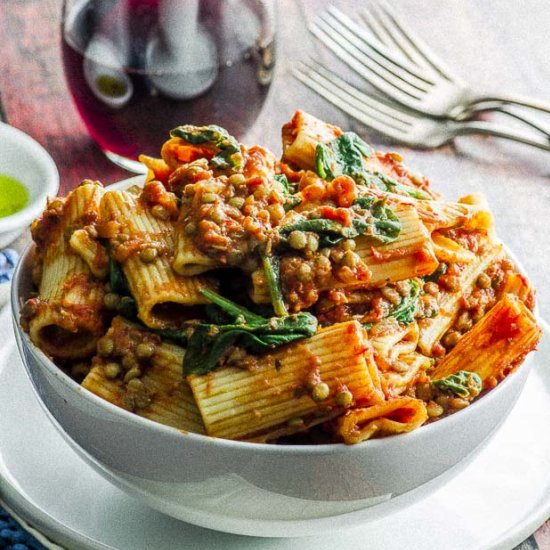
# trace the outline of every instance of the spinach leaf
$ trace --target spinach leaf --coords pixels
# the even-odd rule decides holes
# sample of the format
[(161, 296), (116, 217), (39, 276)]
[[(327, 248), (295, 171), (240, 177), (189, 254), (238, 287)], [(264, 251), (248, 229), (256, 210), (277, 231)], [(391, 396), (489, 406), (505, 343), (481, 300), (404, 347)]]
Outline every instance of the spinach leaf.
[(398, 238), (401, 230), (401, 222), (390, 207), (386, 206), (385, 199), (376, 199), (372, 197), (360, 197), (354, 200), (353, 204), (364, 210), (369, 211), (372, 218), (371, 226), (363, 233), (385, 243), (393, 241)]
[(291, 189), (291, 185), (286, 175), (284, 174), (276, 174), (274, 177), (275, 181), (279, 183), (282, 188), (283, 192), (286, 194), (291, 194), (296, 192), (296, 190), (295, 189)]
[(482, 379), (477, 373), (464, 370), (461, 370), (442, 379), (432, 381), (432, 385), (441, 390), (449, 391), (460, 397), (467, 399), (473, 399), (482, 391)]
[(208, 299), (211, 303), (216, 305), (232, 319), (235, 320), (242, 320), (241, 323), (260, 324), (264, 322), (265, 318), (237, 304), (215, 292), (207, 288), (203, 288), (199, 292)]
[(183, 347), (187, 346), (189, 339), (189, 331), (186, 327), (182, 329), (175, 330), (171, 329), (148, 329), (150, 330), (162, 338), (170, 340), (179, 345)]
[(316, 146), (316, 166), (317, 172), (320, 177), (329, 181), (341, 175), (347, 175), (353, 178), (357, 184), (369, 187), (375, 187), (387, 192), (400, 192), (421, 200), (429, 199), (431, 197), (421, 190), (411, 186), (400, 184), (392, 178), (380, 172), (367, 169), (365, 159), (371, 157), (373, 153), (372, 148), (353, 132), (347, 132), (327, 144), (321, 143)]
[(321, 247), (334, 246), (344, 239), (349, 239), (364, 235), (382, 243), (392, 242), (399, 236), (401, 229), (401, 224), (391, 208), (387, 207), (382, 199), (375, 199), (371, 197), (363, 197), (355, 200), (353, 204), (357, 206), (353, 211), (354, 216), (351, 220), (351, 225), (346, 226), (335, 220), (324, 218), (304, 218), (293, 223), (279, 227), (278, 231), (282, 241), (286, 242), (291, 232), (295, 230), (314, 232), (319, 236), (319, 243)]
[(405, 324), (409, 324), (414, 321), (414, 317), (416, 310), (420, 293), (420, 283), (416, 280), (413, 279), (409, 280), (410, 292), (408, 296), (403, 297), (400, 303), (398, 304), (390, 311), (389, 316), (393, 316), (398, 321)]
[(284, 302), (282, 291), (278, 258), (274, 256), (269, 256), (263, 253), (262, 252), (261, 257), (268, 286), (275, 315), (280, 316), (289, 315)]
[(275, 177), (276, 182), (278, 182), (282, 188), (283, 193), (285, 200), (283, 207), (285, 211), (291, 210), (301, 203), (301, 198), (296, 195), (297, 191), (296, 185), (291, 184), (285, 174), (276, 174)]
[(243, 160), (239, 142), (224, 129), (216, 125), (211, 125), (198, 127), (190, 125), (183, 125), (170, 130), (171, 137), (179, 137), (192, 144), (210, 144), (216, 147), (218, 152), (210, 161), (216, 168), (225, 169), (233, 169), (238, 170), (242, 168)]
[(189, 339), (183, 363), (184, 374), (206, 374), (214, 368), (226, 350), (233, 345), (242, 347), (251, 353), (261, 353), (291, 342), (312, 336), (317, 331), (317, 319), (311, 314), (302, 312), (297, 314), (280, 317), (265, 318), (255, 314), (210, 290), (203, 289), (203, 295), (234, 318), (233, 323), (222, 325), (203, 323), (198, 324)]
[(117, 309), (117, 313), (129, 320), (134, 321), (138, 321), (138, 311), (136, 302), (134, 298), (130, 296), (122, 296)]
[(123, 295), (129, 295), (130, 293), (127, 281), (125, 276), (120, 266), (114, 259), (109, 249), (109, 281), (111, 288), (112, 292)]
[(315, 233), (319, 236), (319, 243), (321, 247), (329, 246), (333, 246), (337, 244), (342, 240), (346, 238), (355, 238), (361, 234), (358, 228), (354, 226), (345, 226), (334, 220), (323, 218), (319, 218), (309, 219), (305, 218), (294, 223), (278, 227), (278, 232), (285, 243), (292, 231), (307, 231)]
[(365, 169), (364, 158), (369, 157), (373, 154), (372, 148), (367, 144), (356, 134), (352, 132), (346, 132), (335, 139), (328, 143), (319, 143), (316, 147), (316, 166), (318, 175), (322, 178), (330, 181), (340, 175), (347, 175), (353, 178), (360, 177), (362, 173)]
[(137, 305), (134, 298), (131, 295), (127, 280), (121, 268), (111, 254), (109, 248), (109, 282), (111, 287), (111, 291), (121, 296), (120, 300), (116, 309), (116, 312), (129, 320), (133, 321), (137, 320)]
[(443, 263), (439, 263), (437, 268), (429, 275), (423, 277), (424, 282), (437, 282), (441, 276), (442, 276), (446, 273), (448, 268), (448, 264), (441, 262)]
[(374, 171), (365, 171), (362, 175), (362, 181), (357, 183), (362, 183), (369, 187), (376, 187), (386, 192), (390, 192), (394, 193), (399, 191), (411, 197), (422, 200), (426, 200), (430, 198), (428, 194), (415, 187), (401, 184), (389, 176), (380, 172)]

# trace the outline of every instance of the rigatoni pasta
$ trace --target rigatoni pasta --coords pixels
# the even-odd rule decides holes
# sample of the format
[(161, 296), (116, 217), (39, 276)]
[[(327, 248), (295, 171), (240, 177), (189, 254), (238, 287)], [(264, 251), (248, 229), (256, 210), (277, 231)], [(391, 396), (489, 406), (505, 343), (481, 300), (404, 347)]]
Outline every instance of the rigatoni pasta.
[[(102, 333), (104, 326), (102, 312), (104, 285), (94, 274), (103, 275), (107, 259), (102, 253), (101, 247), (94, 238), (100, 200), (103, 193), (102, 187), (87, 181), (69, 194), (67, 198), (50, 201), (42, 217), (33, 223), (32, 234), (39, 247), (35, 269), (39, 270), (38, 297), (28, 301), (25, 313), (29, 332), (33, 342), (51, 356), (60, 359), (76, 359), (90, 355), (95, 349), (97, 340)], [(71, 243), (73, 234), (81, 231), (87, 234), (87, 244), (74, 250)], [(95, 250), (93, 262), (86, 252), (86, 248)]]
[[(129, 291), (135, 299), (139, 318), (148, 326), (155, 328), (165, 328), (176, 327), (188, 317), (188, 307), (207, 302), (200, 293), (200, 289), (208, 285), (207, 278), (181, 276), (171, 268), (171, 260), (174, 256), (174, 226), (168, 215), (156, 216), (154, 206), (160, 206), (160, 202), (151, 205), (147, 198), (150, 192), (147, 186), (139, 195), (131, 191), (114, 191), (106, 193), (101, 203), (100, 214), (100, 222), (108, 239), (113, 258), (119, 263), (128, 283)], [(166, 199), (165, 204), (170, 204), (170, 199)], [(170, 212), (164, 205), (164, 212)], [(157, 191), (155, 201), (159, 199)]]
[[(82, 386), (102, 398), (118, 406), (132, 411), (141, 416), (184, 431), (204, 433), (203, 423), (189, 386), (183, 377), (182, 364), (184, 349), (157, 336), (117, 315), (113, 320), (110, 328), (98, 344), (98, 353), (94, 359), (92, 367), (82, 382)], [(115, 361), (120, 357), (120, 363)]]
[(492, 214), (483, 197), (471, 194), (456, 201), (442, 200), (426, 179), (407, 168), (398, 154), (375, 151), (358, 136), (298, 111), (282, 129), (282, 159), (258, 145), (246, 147), (218, 126), (179, 126), (172, 130), (158, 158), (141, 157), (149, 170), (145, 186), (115, 191), (87, 181), (66, 199), (56, 198), (33, 230), (38, 260), (34, 275), (38, 295), (28, 300), (21, 319), (34, 341), (94, 394), (141, 417), (185, 431), (250, 442), (355, 444), (373, 438), (406, 433), (466, 407), (511, 374), (536, 346), (541, 334), (533, 314), (535, 290), (510, 260), (496, 236)]

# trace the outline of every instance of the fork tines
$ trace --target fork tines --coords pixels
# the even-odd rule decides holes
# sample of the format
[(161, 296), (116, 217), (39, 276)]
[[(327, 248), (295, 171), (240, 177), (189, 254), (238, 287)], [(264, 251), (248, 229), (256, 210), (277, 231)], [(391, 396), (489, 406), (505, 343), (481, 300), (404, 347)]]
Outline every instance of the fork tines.
[(394, 107), (382, 100), (362, 92), (334, 73), (314, 61), (307, 63), (303, 62), (294, 69), (294, 75), (302, 82), (321, 96), (348, 114), (367, 126), (397, 140), (404, 140), (406, 134), (414, 120), (414, 116)]
[(343, 61), (359, 74), (367, 76), (370, 83), (385, 94), (405, 94), (409, 98), (420, 99), (422, 95), (432, 84), (430, 78), (417, 66), (412, 65), (405, 59), (396, 60), (394, 55), (373, 35), (367, 36), (368, 32), (365, 27), (360, 26), (334, 7), (330, 7), (328, 11), (318, 16), (310, 27), (310, 31), (317, 38)]

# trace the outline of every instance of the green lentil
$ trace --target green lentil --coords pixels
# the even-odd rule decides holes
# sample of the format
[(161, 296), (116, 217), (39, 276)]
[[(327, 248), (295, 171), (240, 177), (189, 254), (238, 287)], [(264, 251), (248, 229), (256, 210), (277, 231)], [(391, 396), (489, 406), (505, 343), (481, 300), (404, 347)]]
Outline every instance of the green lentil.
[(212, 221), (219, 225), (223, 224), (225, 220), (225, 216), (222, 210), (219, 208), (213, 207), (210, 212), (210, 217)]
[(449, 407), (449, 403), (451, 398), (447, 395), (440, 395), (435, 398), (435, 402), (439, 405), (446, 411)]
[(350, 249), (347, 249), (344, 254), (342, 258), (341, 263), (344, 267), (345, 266), (352, 268), (356, 267), (360, 260), (360, 257)]
[(417, 398), (424, 401), (428, 401), (432, 399), (433, 393), (433, 389), (430, 383), (421, 383), (416, 386), (415, 392)]
[(445, 412), (443, 407), (439, 404), (433, 401), (430, 401), (427, 406), (426, 411), (427, 409), (427, 413), (430, 418), (438, 417), (440, 416)]
[(139, 392), (135, 397), (134, 403), (136, 408), (142, 409), (145, 408), (150, 405), (150, 404), (152, 400), (148, 392), (144, 391), (143, 392)]
[(204, 203), (212, 203), (216, 201), (217, 195), (214, 193), (206, 192), (208, 193), (203, 193), (201, 197), (201, 202)]
[(311, 392), (311, 396), (314, 401), (319, 402), (323, 401), (329, 397), (330, 391), (329, 385), (323, 382), (319, 382), (313, 386)]
[(80, 362), (72, 366), (71, 371), (71, 376), (75, 378), (83, 378), (88, 374), (90, 369), (90, 365), (86, 363)]
[(343, 407), (348, 408), (352, 405), (353, 401), (353, 394), (347, 389), (343, 389), (338, 391), (335, 397), (335, 401), (337, 405)]
[(330, 253), (330, 258), (333, 262), (338, 264), (341, 262), (344, 255), (344, 251), (342, 249), (338, 248), (333, 248)]
[[(142, 388), (143, 384), (141, 380), (139, 378), (135, 377), (127, 381), (127, 388), (131, 390), (138, 391)], [(126, 379), (125, 377), (125, 381), (126, 383)]]
[(426, 294), (435, 295), (439, 294), (439, 286), (436, 282), (428, 281), (423, 285), (423, 289)]
[(476, 284), (477, 286), (482, 289), (486, 289), (490, 287), (491, 285), (491, 279), (486, 273), (482, 273), (477, 277)]
[(245, 200), (243, 197), (239, 197), (235, 196), (237, 197), (232, 197), (228, 202), (229, 205), (240, 210), (244, 204)]
[(184, 229), (185, 234), (189, 236), (189, 235), (193, 235), (197, 231), (197, 227), (195, 223), (191, 222), (190, 222), (188, 223), (187, 223)]
[(147, 360), (154, 356), (155, 350), (155, 345), (150, 342), (142, 342), (137, 345), (135, 353), (139, 360)]
[(126, 373), (124, 377), (124, 382), (127, 383), (141, 376), (141, 371), (138, 367), (134, 367), (129, 370)]
[(473, 324), (473, 323), (472, 319), (471, 319), (468, 311), (464, 311), (459, 317), (457, 320), (455, 325), (458, 330), (464, 332), (472, 328)]
[(449, 402), (449, 407), (456, 410), (460, 410), (465, 408), (470, 405), (469, 401), (463, 398), (459, 397), (453, 397)]
[(294, 428), (298, 428), (304, 426), (304, 420), (299, 417), (295, 417), (288, 420), (287, 423), (288, 426)]
[(308, 233), (307, 236), (307, 243), (306, 248), (311, 252), (315, 252), (318, 250), (319, 246), (319, 238), (316, 234), (312, 233)]
[(302, 263), (298, 271), (298, 277), (299, 281), (305, 283), (311, 281), (312, 277), (312, 270), (311, 266), (307, 263)]
[(455, 331), (450, 331), (452, 332), (447, 333), (443, 341), (445, 347), (450, 348), (456, 346), (456, 345), (460, 339), (461, 336), (459, 332)]
[(123, 366), (126, 371), (130, 371), (134, 368), (138, 368), (139, 367), (138, 362), (135, 356), (131, 354), (128, 354), (123, 356), (121, 361)]
[(114, 379), (118, 377), (121, 371), (121, 368), (119, 364), (115, 362), (110, 362), (106, 364), (103, 367), (106, 378), (110, 379)]
[(246, 183), (247, 181), (246, 177), (242, 174), (240, 173), (236, 173), (238, 174), (234, 174), (229, 177), (228, 181), (229, 185), (240, 186)]
[(157, 257), (158, 255), (158, 251), (157, 249), (152, 247), (148, 247), (141, 250), (140, 249), (139, 256), (141, 261), (145, 263), (150, 263), (154, 261)]
[(305, 248), (307, 244), (307, 236), (305, 232), (299, 230), (295, 230), (290, 233), (288, 240), (289, 240), (289, 245), (293, 248), (297, 250), (301, 250)]
[(107, 357), (113, 354), (115, 348), (115, 344), (113, 339), (108, 337), (104, 337), (99, 339), (97, 343), (97, 351), (100, 356)]
[(104, 295), (103, 302), (105, 307), (110, 310), (114, 310), (118, 309), (120, 302), (120, 297), (119, 295), (115, 293), (109, 292)]
[(347, 239), (343, 241), (341, 247), (345, 250), (351, 250), (351, 251), (355, 250), (356, 246), (356, 243), (354, 239)]
[(170, 213), (163, 205), (157, 204), (151, 207), (151, 214), (156, 218), (162, 220), (168, 220), (170, 216)]

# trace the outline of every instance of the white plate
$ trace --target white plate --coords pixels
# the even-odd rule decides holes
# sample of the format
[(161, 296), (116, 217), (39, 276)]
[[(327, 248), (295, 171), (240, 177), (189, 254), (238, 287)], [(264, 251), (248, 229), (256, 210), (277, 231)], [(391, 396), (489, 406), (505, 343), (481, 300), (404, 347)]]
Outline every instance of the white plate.
[(546, 329), (535, 360), (535, 364), (524, 391), (508, 419), (489, 445), (453, 479), (426, 498), (377, 521), (329, 536), (294, 539), (256, 538), (225, 534), (189, 525), (145, 507), (110, 484), (83, 462), (53, 427), (35, 397), (16, 349), (8, 307), (0, 311), (0, 326), (4, 327), (0, 337), (0, 501), (51, 539), (69, 548), (135, 550), (155, 548), (226, 550), (252, 548), (262, 550), (332, 550), (336, 548), (362, 548), (390, 550), (403, 548), (461, 550), (513, 548), (527, 537), (550, 516), (550, 348), (550, 332)]

